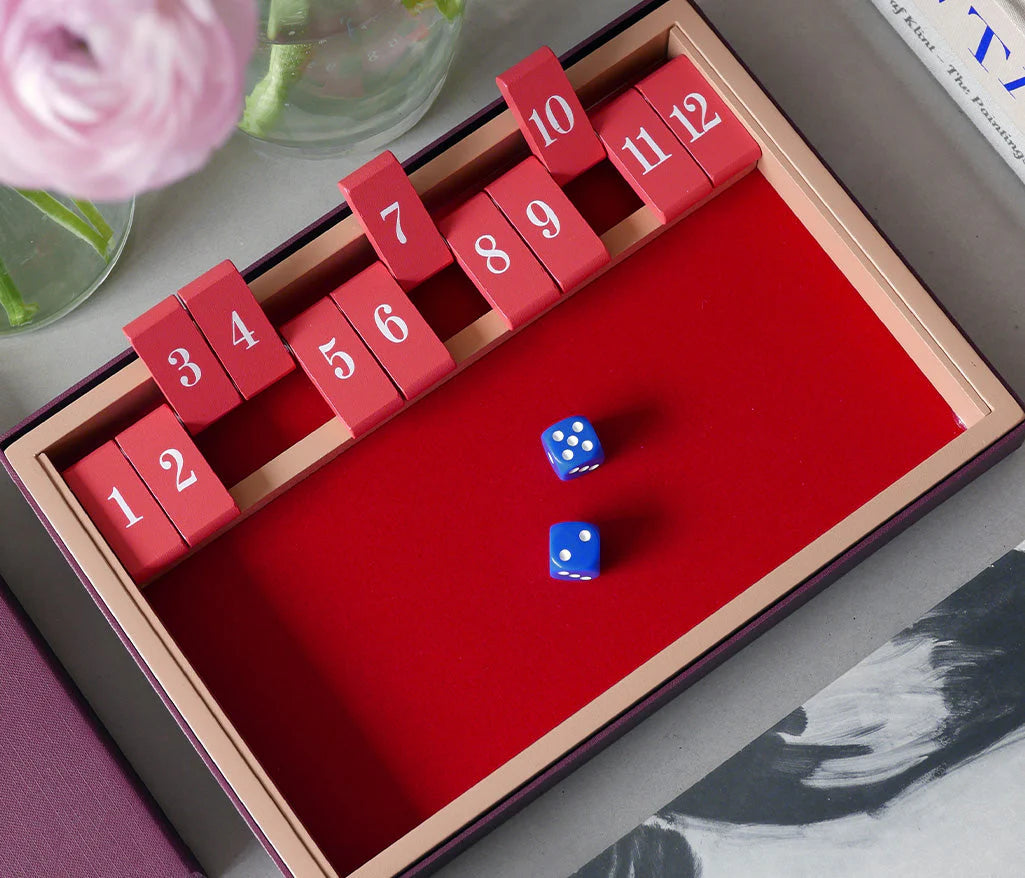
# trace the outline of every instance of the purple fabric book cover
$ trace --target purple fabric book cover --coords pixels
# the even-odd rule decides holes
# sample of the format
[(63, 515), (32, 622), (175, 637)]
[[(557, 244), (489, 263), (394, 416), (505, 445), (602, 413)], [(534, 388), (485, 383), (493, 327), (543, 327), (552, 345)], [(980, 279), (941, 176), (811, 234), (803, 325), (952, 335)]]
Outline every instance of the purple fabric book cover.
[(197, 866), (19, 605), (0, 579), (0, 874), (6, 878), (137, 878), (202, 878)]

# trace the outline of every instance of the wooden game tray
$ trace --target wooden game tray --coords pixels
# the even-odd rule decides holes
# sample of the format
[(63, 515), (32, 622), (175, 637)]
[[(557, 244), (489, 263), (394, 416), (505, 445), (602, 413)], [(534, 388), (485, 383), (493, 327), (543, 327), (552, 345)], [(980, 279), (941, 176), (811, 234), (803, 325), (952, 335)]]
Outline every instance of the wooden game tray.
[[(757, 169), (671, 227), (660, 226), (605, 163), (566, 188), (614, 257), (607, 272), (514, 335), (453, 267), (411, 294), (460, 367), (444, 384), (357, 443), (298, 371), (203, 432), (196, 441), (243, 511), (237, 522), (143, 590), (132, 582), (58, 474), (161, 400), (144, 364), (127, 352), (0, 441), (6, 466), (220, 782), (285, 872), (296, 875), (394, 876), (435, 868), (1023, 440), (1023, 408), (703, 19), (683, 0), (646, 4), (563, 60), (584, 105), (592, 108), (672, 56), (687, 54), (757, 139), (763, 153)], [(275, 325), (280, 325), (370, 263), (373, 254), (355, 218), (340, 208), (244, 273)], [(429, 148), (406, 167), (430, 211), (438, 217), (527, 154), (512, 116), (497, 104)], [(598, 517), (609, 547), (602, 579), (570, 592), (531, 554), (553, 520)], [(574, 410), (593, 416), (611, 457), (604, 471), (566, 486), (548, 473), (536, 439), (545, 426)]]

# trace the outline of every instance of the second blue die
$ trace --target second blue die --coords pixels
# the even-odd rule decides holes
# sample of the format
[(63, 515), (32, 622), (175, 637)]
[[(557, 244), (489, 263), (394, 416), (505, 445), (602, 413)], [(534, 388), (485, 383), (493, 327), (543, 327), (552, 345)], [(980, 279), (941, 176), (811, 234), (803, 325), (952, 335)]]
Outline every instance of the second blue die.
[(541, 438), (545, 452), (556, 474), (563, 480), (570, 480), (581, 476), (598, 468), (605, 460), (604, 453), (594, 428), (584, 416), (574, 416), (561, 420), (543, 432)]
[(558, 523), (551, 526), (549, 540), (549, 571), (552, 578), (557, 579), (564, 577), (577, 580), (588, 581), (598, 577), (600, 572), (600, 536), (598, 528), (591, 524), (579, 521)]

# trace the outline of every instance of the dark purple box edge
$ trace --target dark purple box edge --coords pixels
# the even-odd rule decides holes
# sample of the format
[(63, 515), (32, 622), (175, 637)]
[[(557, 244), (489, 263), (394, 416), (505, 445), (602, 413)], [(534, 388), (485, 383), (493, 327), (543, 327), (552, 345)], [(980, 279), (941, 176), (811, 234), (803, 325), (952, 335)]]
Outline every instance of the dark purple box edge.
[[(1025, 442), (1024, 421), (765, 611), (640, 701), (540, 774), (401, 873), (401, 878), (421, 878), (439, 869), (500, 823), (504, 822), (669, 701), (793, 611)], [(251, 830), (284, 874), (291, 874), (271, 844), (250, 815), (156, 679), (12, 469), (3, 450), (16, 439), (135, 358), (130, 348), (72, 387), (0, 437), (0, 461), (107, 620)], [(351, 213), (344, 202), (242, 271), (248, 281), (272, 267)], [(500, 97), (403, 163), (408, 173), (425, 164), (470, 130), (482, 125), (501, 112), (504, 105)], [(644, 0), (559, 58), (566, 67), (668, 0)], [(992, 369), (991, 365), (865, 209), (836, 174), (832, 175), (967, 339), (981, 359)], [(733, 54), (831, 174), (832, 169), (746, 64)], [(689, 0), (697, 13), (732, 52), (732, 48), (703, 12)], [(994, 373), (1020, 404), (1021, 400), (994, 368)]]

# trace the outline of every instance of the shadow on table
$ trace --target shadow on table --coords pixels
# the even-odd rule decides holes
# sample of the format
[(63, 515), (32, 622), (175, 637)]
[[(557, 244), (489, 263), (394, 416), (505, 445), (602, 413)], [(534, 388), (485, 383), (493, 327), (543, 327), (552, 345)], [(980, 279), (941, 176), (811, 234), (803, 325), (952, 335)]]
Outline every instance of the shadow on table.
[[(22, 419), (20, 414), (24, 409), (23, 399), (16, 392), (15, 387), (8, 377), (0, 371), (0, 436)], [(0, 365), (4, 361), (0, 356)]]

